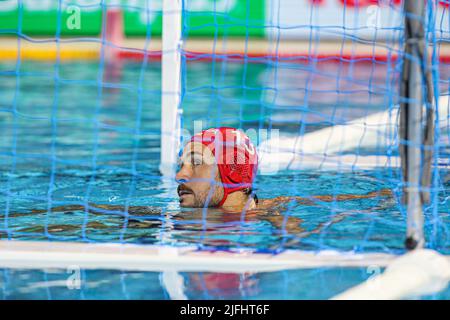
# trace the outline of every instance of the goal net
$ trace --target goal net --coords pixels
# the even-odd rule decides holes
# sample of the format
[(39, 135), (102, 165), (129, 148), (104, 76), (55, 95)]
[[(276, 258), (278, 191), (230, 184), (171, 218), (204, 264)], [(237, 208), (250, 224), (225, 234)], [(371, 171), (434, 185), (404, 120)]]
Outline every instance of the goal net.
[[(172, 297), (182, 298), (179, 272), (253, 273), (304, 268), (324, 272), (330, 268), (363, 268), (357, 283), (371, 277), (373, 265), (383, 269), (405, 252), (405, 238), (414, 230), (423, 230), (424, 246), (445, 255), (450, 253), (449, 229), (450, 83), (450, 20), (448, 0), (425, 1), (422, 14), (406, 13), (402, 0), (194, 0), (162, 1), (150, 0), (108, 1), (104, 0), (14, 1), (0, 1), (0, 266), (3, 270), (61, 268), (76, 265), (83, 269), (162, 272), (161, 280)], [(237, 127), (247, 134), (258, 149), (260, 167), (253, 189), (260, 200), (275, 198), (274, 207), (260, 212), (224, 213), (207, 207), (194, 210), (180, 208), (176, 191), (175, 166), (180, 151), (190, 137), (204, 128)], [(411, 218), (411, 198), (418, 200), (424, 225)], [(405, 30), (405, 20), (424, 29), (422, 38)], [(413, 105), (420, 105), (416, 131), (410, 131)], [(415, 172), (424, 177), (429, 170), (428, 182), (409, 180)], [(421, 88), (419, 96), (411, 97), (411, 82)], [(331, 292), (327, 298), (348, 288), (350, 282)], [(414, 149), (419, 162), (412, 162)]]

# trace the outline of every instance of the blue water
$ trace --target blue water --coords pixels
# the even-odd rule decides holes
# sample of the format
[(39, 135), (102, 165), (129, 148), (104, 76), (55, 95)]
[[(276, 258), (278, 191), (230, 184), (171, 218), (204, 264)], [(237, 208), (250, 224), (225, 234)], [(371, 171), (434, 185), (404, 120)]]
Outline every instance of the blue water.
[[(368, 278), (371, 274), (364, 269), (349, 269), (328, 268), (317, 270), (302, 270), (249, 274), (213, 273), (197, 272), (181, 273), (184, 285), (184, 295), (190, 299), (325, 299), (355, 285), (360, 281)], [(97, 270), (86, 270), (81, 273), (81, 279), (78, 287), (71, 282), (68, 287), (67, 281), (69, 274), (64, 270), (29, 271), (23, 270), (2, 270), (0, 284), (3, 283), (3, 299), (27, 299), (31, 297), (37, 299), (166, 299), (170, 298), (161, 280), (162, 274), (154, 272), (128, 272)], [(292, 283), (299, 284), (292, 287)]]
[[(243, 274), (198, 272), (180, 273), (183, 285), (183, 296), (189, 299), (319, 299), (328, 299), (370, 278), (374, 273), (374, 269), (360, 268), (322, 268), (318, 269), (291, 270), (276, 272), (249, 273)], [(37, 270), (3, 269), (0, 273), (0, 296), (4, 299), (92, 299), (171, 299), (162, 280), (163, 274), (154, 272), (129, 272), (105, 270), (81, 270), (79, 282), (72, 282), (69, 278), (73, 273), (69, 271), (55, 269)], [(450, 287), (443, 291), (433, 295), (412, 298), (420, 298), (429, 300), (450, 299)], [(375, 271), (382, 272), (383, 268)]]
[[(258, 176), (256, 186), (259, 199), (279, 196), (302, 196), (309, 200), (318, 195), (364, 194), (388, 188), (393, 191), (393, 197), (377, 196), (366, 199), (327, 202), (289, 203), (276, 221), (269, 214), (243, 220), (240, 214), (233, 215), (211, 210), (207, 212), (179, 208), (173, 182), (163, 180), (158, 172), (160, 145), (160, 64), (124, 62), (122, 66), (108, 67), (105, 76), (99, 63), (78, 62), (59, 64), (22, 62), (21, 66), (5, 63), (0, 64), (0, 233), (0, 239), (141, 243), (146, 244), (194, 245), (224, 249), (242, 247), (266, 251), (282, 249), (320, 250), (327, 249), (402, 253), (405, 232), (405, 215), (399, 201), (401, 187), (399, 171), (388, 168), (354, 172), (284, 171), (272, 176)], [(183, 100), (183, 127), (191, 129), (194, 120), (203, 120), (206, 126), (227, 125), (245, 128), (280, 128), (291, 133), (312, 131), (339, 121), (347, 121), (371, 112), (382, 110), (397, 100), (390, 86), (397, 76), (387, 65), (319, 66), (314, 70), (304, 65), (280, 65), (276, 74), (272, 65), (258, 64), (192, 62), (188, 64), (184, 80), (186, 84)], [(255, 274), (231, 280), (234, 276), (217, 274), (206, 277), (198, 273), (183, 274), (188, 298), (272, 298), (277, 299), (328, 298), (366, 279), (371, 275), (364, 269), (329, 268)], [(63, 270), (43, 271), (3, 270), (0, 280), (4, 299), (30, 298), (57, 299), (86, 298), (123, 299), (132, 298), (159, 299), (168, 298), (167, 290), (162, 286), (157, 273), (99, 271), (83, 271), (86, 284), (79, 290), (68, 290), (63, 281), (69, 275)], [(449, 225), (449, 168), (441, 164), (438, 174), (438, 188), (433, 191), (434, 201), (426, 210), (426, 232), (429, 246), (450, 254)], [(440, 138), (440, 159), (449, 159), (449, 132), (443, 131)], [(356, 150), (360, 155), (397, 153), (397, 149), (378, 148)], [(238, 287), (222, 288), (219, 282), (258, 283), (246, 291)], [(341, 87), (329, 81), (337, 71), (343, 75)], [(442, 87), (447, 86), (448, 70), (444, 69)], [(304, 286), (292, 288), (288, 283), (304, 283)], [(449, 298), (449, 292), (431, 298)], [(368, 71), (372, 74), (372, 83), (367, 82)]]

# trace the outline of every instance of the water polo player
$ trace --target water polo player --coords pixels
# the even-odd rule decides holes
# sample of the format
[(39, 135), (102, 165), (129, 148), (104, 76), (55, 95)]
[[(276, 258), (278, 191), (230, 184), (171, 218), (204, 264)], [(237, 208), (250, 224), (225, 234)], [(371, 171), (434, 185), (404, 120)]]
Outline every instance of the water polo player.
[(223, 127), (215, 129), (209, 129), (193, 136), (184, 149), (179, 162), (180, 168), (175, 178), (179, 183), (178, 192), (181, 207), (215, 207), (232, 208), (238, 210), (256, 208), (257, 197), (253, 194), (252, 188), (258, 165), (258, 159), (256, 149), (246, 134), (239, 130), (232, 128)]
[[(286, 230), (290, 234), (302, 234), (306, 231), (301, 228), (302, 219), (289, 215), (286, 219), (284, 214), (288, 209), (288, 204), (293, 201), (300, 205), (314, 205), (318, 202), (348, 201), (378, 197), (383, 198), (393, 198), (390, 190), (384, 189), (362, 194), (314, 195), (309, 197), (291, 196), (279, 196), (269, 199), (259, 199), (255, 196), (253, 185), (258, 170), (258, 158), (256, 149), (248, 137), (242, 131), (232, 128), (218, 128), (206, 130), (195, 135), (185, 146), (179, 160), (180, 168), (176, 175), (176, 179), (179, 184), (178, 191), (180, 206), (196, 208), (216, 207), (206, 219), (221, 219), (228, 221), (241, 220), (241, 213), (245, 212), (246, 221), (264, 220), (269, 222), (277, 228)], [(161, 215), (161, 209), (147, 206), (128, 206), (90, 203), (88, 207), (84, 205), (72, 205), (55, 207), (51, 208), (51, 212), (62, 212), (85, 211), (95, 214), (100, 214), (106, 210), (120, 213), (126, 210), (131, 217), (127, 223), (129, 228), (143, 228), (154, 227), (160, 222), (156, 221), (139, 220), (138, 216)], [(203, 210), (194, 210), (178, 212), (164, 212), (170, 214), (174, 220), (193, 221), (202, 220), (204, 216)], [(345, 212), (335, 216), (326, 225), (338, 222), (347, 216)], [(55, 225), (49, 226), (49, 230), (65, 230), (65, 226)], [(48, 209), (31, 210), (32, 214), (48, 212)], [(308, 233), (318, 233), (325, 225), (320, 225), (315, 229)], [(189, 224), (184, 224), (178, 227), (186, 226), (189, 230)], [(97, 223), (96, 227), (106, 227)]]
[(223, 127), (206, 130), (193, 136), (184, 149), (179, 162), (180, 168), (175, 178), (179, 182), (178, 190), (179, 199), (181, 207), (221, 207), (228, 210), (235, 211), (249, 210), (258, 211), (262, 210), (274, 212), (282, 211), (283, 204), (289, 201), (294, 200), (302, 204), (313, 204), (315, 200), (328, 202), (370, 198), (378, 196), (391, 196), (391, 191), (386, 189), (359, 195), (354, 194), (329, 196), (330, 195), (314, 196), (310, 199), (295, 197), (280, 196), (272, 199), (258, 200), (253, 191), (253, 183), (256, 176), (258, 165), (258, 158), (256, 148), (245, 133), (234, 128)]

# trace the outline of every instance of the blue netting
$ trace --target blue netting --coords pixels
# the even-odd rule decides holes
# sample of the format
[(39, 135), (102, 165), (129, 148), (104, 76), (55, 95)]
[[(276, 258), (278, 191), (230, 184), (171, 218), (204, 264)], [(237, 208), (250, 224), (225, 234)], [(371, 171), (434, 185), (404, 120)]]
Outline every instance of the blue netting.
[[(275, 253), (288, 249), (402, 253), (404, 249), (406, 214), (401, 198), (403, 185), (400, 169), (394, 165), (399, 156), (397, 128), (382, 129), (362, 123), (363, 130), (356, 143), (349, 147), (350, 130), (347, 138), (336, 144), (333, 132), (314, 150), (305, 141), (310, 134), (332, 126), (345, 125), (360, 118), (387, 110), (389, 121), (395, 122), (397, 106), (404, 98), (399, 95), (400, 76), (404, 60), (403, 10), (399, 1), (383, 1), (378, 8), (373, 1), (283, 1), (277, 0), (255, 1), (183, 1), (181, 98), (182, 128), (194, 133), (194, 124), (201, 122), (203, 127), (233, 126), (249, 132), (254, 143), (260, 145), (268, 138), (257, 133), (278, 131), (282, 141), (292, 141), (291, 147), (297, 146), (292, 166), (282, 166), (274, 175), (260, 174), (254, 185), (259, 199), (290, 197), (274, 208), (251, 214), (245, 212), (227, 213), (205, 208), (196, 210), (179, 208), (174, 177), (162, 178), (159, 172), (161, 127), (161, 1), (53, 1), (49, 8), (33, 13), (32, 1), (17, 1), (17, 8), (0, 4), (0, 126), (0, 239), (5, 240), (26, 240), (163, 244), (177, 246), (193, 245), (210, 250), (230, 250), (246, 248)], [(449, 158), (450, 152), (449, 107), (447, 99), (446, 113), (437, 115), (436, 122), (431, 202), (424, 207), (426, 246), (450, 254), (449, 221)], [(448, 1), (427, 1), (426, 25), (435, 98), (450, 95), (450, 19)], [(119, 47), (106, 38), (107, 11), (120, 8), (125, 16), (126, 39)], [(203, 275), (193, 275), (198, 290), (191, 297), (213, 298), (220, 294), (208, 288), (201, 290)], [(78, 8), (81, 14), (81, 29), (69, 28), (70, 6)], [(15, 280), (13, 270), (5, 270), (2, 282), (5, 298)], [(127, 287), (127, 273), (120, 278), (123, 296), (136, 297), (135, 284)], [(67, 59), (75, 50), (87, 57), (98, 50), (98, 59)], [(273, 276), (286, 286), (294, 276), (287, 272)], [(280, 288), (286, 298), (299, 296)], [(325, 270), (315, 270), (321, 274), (330, 282)], [(111, 53), (117, 54), (118, 59), (108, 60)], [(353, 281), (345, 280), (339, 291)], [(330, 297), (337, 290), (325, 290)], [(363, 269), (360, 280), (367, 276)], [(371, 166), (360, 165), (367, 160)], [(245, 297), (254, 296), (250, 290)]]

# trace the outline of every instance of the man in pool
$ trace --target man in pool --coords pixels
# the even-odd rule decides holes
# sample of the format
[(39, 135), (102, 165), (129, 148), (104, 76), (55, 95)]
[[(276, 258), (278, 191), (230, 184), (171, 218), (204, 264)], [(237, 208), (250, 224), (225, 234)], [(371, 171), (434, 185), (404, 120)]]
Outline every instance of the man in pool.
[[(197, 223), (205, 218), (203, 208), (207, 207), (212, 209), (206, 217), (207, 222), (211, 222), (210, 229), (216, 224), (220, 225), (224, 222), (242, 221), (242, 212), (246, 221), (267, 221), (279, 230), (284, 230), (290, 234), (295, 234), (300, 238), (319, 232), (332, 224), (337, 223), (353, 213), (351, 210), (334, 215), (328, 222), (319, 224), (316, 228), (306, 232), (301, 226), (303, 221), (298, 217), (282, 214), (289, 211), (289, 205), (305, 205), (312, 206), (322, 203), (373, 198), (392, 198), (391, 191), (387, 189), (361, 194), (319, 195), (309, 197), (287, 196), (280, 196), (270, 199), (258, 200), (254, 192), (253, 185), (258, 165), (258, 159), (256, 149), (248, 137), (242, 132), (233, 128), (219, 128), (206, 130), (196, 135), (187, 143), (179, 160), (180, 168), (175, 177), (179, 184), (178, 193), (181, 207), (201, 208), (191, 212), (164, 212), (175, 220), (184, 220), (183, 224), (176, 225), (175, 228), (195, 229)], [(88, 206), (82, 205), (74, 205), (55, 207), (51, 208), (50, 212), (62, 212), (85, 211), (94, 214), (101, 214), (106, 211), (121, 214), (126, 209), (130, 217), (126, 222), (129, 228), (140, 229), (159, 226), (160, 220), (148, 220), (144, 217), (162, 214), (161, 209), (144, 206), (130, 206), (126, 208), (120, 205), (90, 204)], [(52, 232), (65, 231), (68, 226), (52, 225), (47, 228)], [(31, 210), (31, 214), (47, 213), (49, 209)], [(97, 223), (86, 227), (104, 228), (108, 227)], [(379, 206), (389, 205), (389, 202), (381, 201)], [(367, 213), (375, 212), (378, 208), (371, 208)], [(9, 213), (10, 217), (20, 213)], [(357, 209), (359, 214), (366, 211)]]
[(326, 202), (370, 198), (378, 196), (388, 196), (392, 193), (386, 189), (376, 192), (360, 195), (315, 196), (311, 199), (284, 196), (258, 201), (253, 189), (253, 184), (258, 166), (258, 159), (256, 149), (246, 134), (234, 128), (222, 127), (209, 129), (195, 135), (191, 139), (186, 145), (180, 158), (179, 164), (180, 168), (176, 175), (176, 179), (179, 184), (178, 189), (179, 200), (182, 207), (218, 207), (226, 211), (238, 212), (243, 211), (267, 212), (282, 207), (290, 201), (296, 201), (303, 204), (314, 204), (314, 200)]
[(255, 147), (247, 136), (242, 131), (232, 128), (222, 127), (215, 129), (209, 129), (193, 136), (184, 149), (179, 161), (180, 168), (175, 177), (179, 184), (178, 191), (181, 207), (220, 207), (224, 209), (238, 211), (256, 209), (257, 199), (252, 191), (252, 187), (258, 166), (258, 159)]

